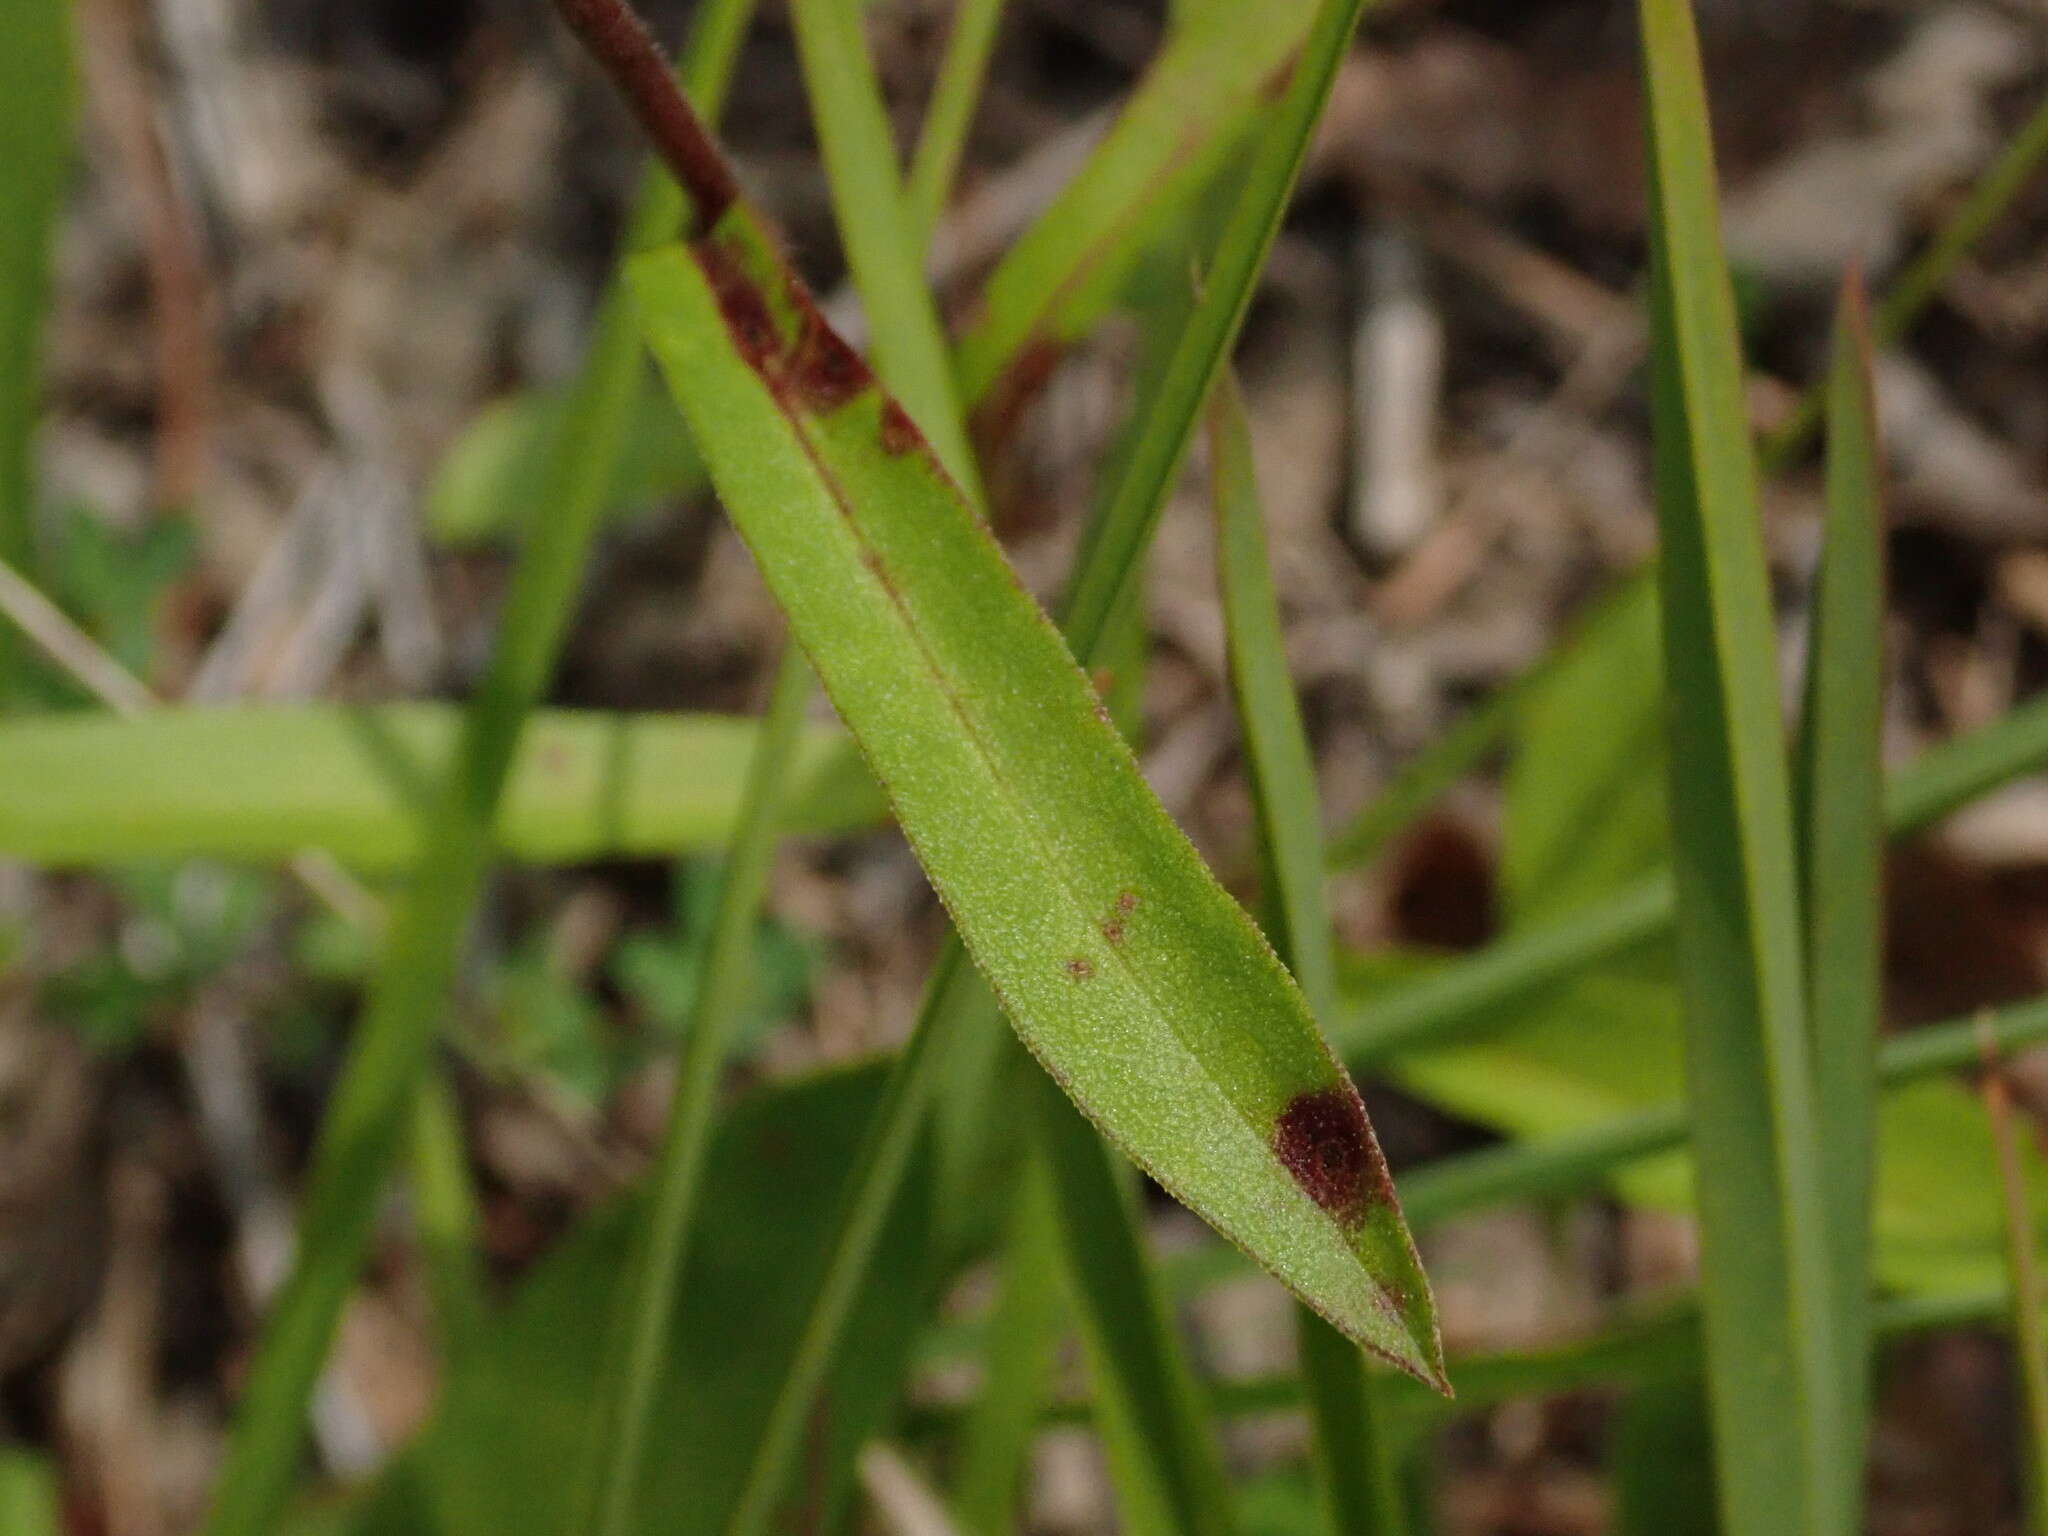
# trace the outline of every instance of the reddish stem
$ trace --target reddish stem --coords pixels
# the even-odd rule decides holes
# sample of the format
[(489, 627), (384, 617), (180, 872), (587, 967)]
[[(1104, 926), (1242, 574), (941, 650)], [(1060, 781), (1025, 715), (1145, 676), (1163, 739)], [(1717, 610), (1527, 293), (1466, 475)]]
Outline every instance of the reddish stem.
[(615, 84), (691, 202), (696, 234), (713, 227), (738, 195), (738, 186), (723, 156), (674, 79), (670, 67), (639, 17), (625, 0), (556, 0), (557, 10)]

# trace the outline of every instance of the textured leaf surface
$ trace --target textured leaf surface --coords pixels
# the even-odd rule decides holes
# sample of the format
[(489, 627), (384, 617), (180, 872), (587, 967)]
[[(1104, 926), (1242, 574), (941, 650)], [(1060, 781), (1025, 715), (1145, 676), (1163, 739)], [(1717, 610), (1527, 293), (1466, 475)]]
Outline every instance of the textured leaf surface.
[(1023, 1038), (1078, 1102), (1142, 1166), (1360, 1341), (1425, 1377), (1441, 1372), (1424, 1282), (1355, 1090), (1332, 1058), (1292, 980), (1158, 805), (1078, 667), (907, 419), (820, 316), (742, 203), (693, 244), (640, 257), (634, 274), (651, 341), (733, 515), (838, 709), (869, 757), (926, 869)]

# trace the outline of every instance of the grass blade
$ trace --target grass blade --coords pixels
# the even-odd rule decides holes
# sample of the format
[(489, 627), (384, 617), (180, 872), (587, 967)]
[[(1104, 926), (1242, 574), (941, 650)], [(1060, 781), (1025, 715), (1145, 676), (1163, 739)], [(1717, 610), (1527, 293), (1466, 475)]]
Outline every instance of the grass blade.
[(1064, 1265), (1095, 1384), (1094, 1415), (1102, 1437), (1123, 1530), (1149, 1535), (1227, 1536), (1233, 1527), (1228, 1487), (1210, 1418), (1174, 1331), (1174, 1322), (1143, 1248), (1132, 1183), (1105, 1143), (1067, 1104), (1050, 1078), (1039, 1074), (1033, 1085), (1035, 1141), (1059, 1200), (1059, 1236)]
[(927, 244), (952, 187), (1002, 18), (1003, 0), (956, 0), (946, 46), (904, 186), (905, 217), (917, 247)]
[(869, 320), (874, 367), (972, 504), (981, 504), (980, 482), (966, 434), (943, 332), (923, 274), (922, 241), (914, 237), (896, 170), (896, 155), (878, 80), (862, 31), (860, 9), (841, 0), (794, 0), (791, 10), (806, 87), (846, 257)]
[(1056, 1259), (1060, 1236), (1051, 1190), (1041, 1159), (1027, 1155), (1013, 1182), (1012, 1211), (1004, 1245), (1001, 1290), (988, 1329), (982, 1387), (962, 1429), (954, 1506), (961, 1527), (975, 1536), (1007, 1536), (1018, 1529), (1017, 1502), (1041, 1411), (1051, 1391), (1055, 1344), (1062, 1315)]
[(811, 689), (810, 671), (792, 646), (779, 667), (729, 854), (698, 987), (685, 1033), (665, 1139), (653, 1176), (647, 1216), (616, 1303), (612, 1354), (601, 1380), (611, 1388), (599, 1397), (569, 1531), (586, 1536), (622, 1536), (636, 1526), (638, 1489), (655, 1394), (668, 1353), (674, 1294), (683, 1268), (712, 1130), (715, 1093), (738, 1015), (745, 1002), (754, 934), (780, 822), (780, 797)]
[[(1079, 670), (906, 420), (817, 313), (745, 205), (736, 201), (689, 247), (640, 257), (634, 274), (655, 349), (768, 580), (842, 715), (867, 752), (925, 866), (1025, 1040), (1139, 1163), (1363, 1339), (1411, 1368), (1433, 1374), (1431, 1331), (1385, 1289), (1425, 1293), (1396, 1211), (1370, 1194), (1377, 1157), (1297, 990), (1157, 805)], [(1304, 1120), (1343, 1104), (1343, 1174), (1334, 1181), (1294, 1173)]]
[(1835, 1470), (1843, 1459), (1831, 1330), (1811, 1059), (1807, 1037), (1791, 800), (1775, 687), (1775, 647), (1733, 297), (1720, 245), (1709, 124), (1693, 19), (1687, 0), (1641, 0), (1651, 179), (1653, 387), (1680, 974), (1686, 1001), (1686, 1067), (1697, 1161), (1707, 1346), (1723, 1517), (1738, 1536), (1831, 1536), (1848, 1528)]
[(1258, 142), (1207, 269), (1205, 290), (1182, 328), (1117, 489), (1102, 518), (1099, 536), (1109, 557), (1084, 567), (1068, 597), (1066, 629), (1077, 651), (1088, 652), (1118, 606), (1129, 598), (1126, 585), (1139, 564), (1126, 553), (1147, 543), (1171, 481), (1181, 465), (1201, 410), (1227, 357), (1284, 214), (1315, 124), (1321, 115), (1338, 68), (1368, 0), (1322, 0), (1294, 65), (1284, 94)]
[[(315, 704), (161, 710), (131, 721), (79, 711), (0, 722), (0, 778), (12, 791), (0, 804), (0, 855), (54, 867), (100, 866), (156, 858), (211, 857), (280, 863), (305, 848), (327, 848), (358, 870), (380, 873), (406, 869), (418, 858), (433, 786), (448, 769), (460, 729), (459, 709), (433, 703), (367, 707)], [(529, 863), (572, 863), (610, 856), (643, 857), (717, 851), (731, 837), (758, 728), (740, 717), (540, 710), (523, 731), (498, 808), (493, 840), (506, 855)], [(795, 835), (843, 832), (876, 825), (886, 813), (883, 800), (835, 725), (806, 727), (793, 761), (782, 829)]]
[(552, 514), (529, 527), (484, 677), (466, 711), (453, 765), (439, 787), (427, 825), (422, 861), (393, 918), (352, 1047), (317, 1137), (301, 1221), (303, 1243), (259, 1343), (206, 1523), (210, 1536), (261, 1536), (273, 1527), (290, 1485), (310, 1393), (327, 1352), (332, 1330), (368, 1246), (387, 1172), (429, 1058), (474, 905), (489, 862), (497, 807), (526, 719), (551, 677), (640, 367), (626, 304), (615, 294), (602, 308), (590, 357), (579, 379), (541, 487)]
[(1884, 841), (1881, 742), (1884, 695), (1884, 516), (1869, 329), (1859, 277), (1852, 276), (1844, 288), (1835, 329), (1835, 354), (1828, 390), (1828, 462), (1825, 540), (1814, 600), (1798, 780), (1809, 1016), (1831, 1277), (1835, 1357), (1842, 1373), (1839, 1405), (1846, 1460), (1838, 1469), (1850, 1507), (1860, 1506), (1870, 1384), (1868, 1346), (1876, 1112), (1876, 1055), (1882, 1008)]
[(1173, 8), (1173, 26), (1165, 45), (1107, 137), (1061, 196), (1005, 257), (986, 287), (982, 317), (959, 345), (958, 370), (965, 396), (993, 412), (1102, 317), (1149, 246), (1196, 198), (1234, 149), (1246, 127), (1271, 111), (1274, 94), (1308, 37), (1313, 0), (1273, 0), (1254, 8), (1230, 0), (1193, 0)]
[[(1217, 557), (1231, 681), (1257, 816), (1268, 930), (1319, 1017), (1332, 1017), (1336, 994), (1330, 923), (1325, 897), (1318, 788), (1313, 759), (1288, 669), (1278, 599), (1266, 544), (1249, 427), (1234, 376), (1226, 369), (1218, 379), (1209, 407), (1208, 432)], [(1296, 1307), (1297, 1352), (1311, 1413), (1322, 1497), (1329, 1528), (1343, 1536), (1364, 1536), (1400, 1529), (1399, 1506), (1387, 1467), (1381, 1463), (1363, 1359), (1357, 1350), (1308, 1309)]]
[[(42, 340), (56, 225), (68, 179), (73, 97), (70, 52), (71, 7), (63, 0), (25, 0), (10, 16), (7, 48), (0, 50), (0, 164), (8, 169), (0, 181), (0, 562), (33, 576), (34, 439), (42, 404)], [(0, 632), (0, 700), (13, 676), (13, 637)]]
[(1997, 1048), (1988, 1030), (1979, 1031), (1985, 1070), (1981, 1091), (1991, 1128), (2004, 1211), (2008, 1283), (2013, 1344), (2019, 1379), (2024, 1446), (2021, 1458), (2028, 1529), (2036, 1536), (2048, 1531), (2048, 1329), (2044, 1329), (2038, 1257), (2038, 1236), (2015, 1124), (2011, 1090), (2003, 1074)]

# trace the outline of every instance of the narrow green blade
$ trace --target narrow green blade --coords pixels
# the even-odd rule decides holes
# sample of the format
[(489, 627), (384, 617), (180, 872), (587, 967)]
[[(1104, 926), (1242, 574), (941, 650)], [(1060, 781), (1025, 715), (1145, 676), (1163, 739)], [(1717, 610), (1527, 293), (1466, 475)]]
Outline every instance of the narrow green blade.
[[(460, 728), (460, 710), (436, 703), (363, 707), (311, 704), (165, 710), (132, 719), (78, 712), (0, 722), (0, 778), (11, 790), (0, 802), (0, 855), (53, 867), (98, 866), (158, 858), (208, 857), (280, 864), (304, 848), (325, 848), (354, 869), (376, 874), (406, 869), (418, 858), (433, 786), (446, 771)], [(715, 852), (730, 841), (757, 735), (756, 722), (730, 716), (622, 714), (550, 709), (535, 712), (520, 740), (496, 816), (494, 838), (506, 856), (535, 864)], [(882, 798), (835, 725), (806, 727), (796, 752), (782, 826), (792, 834), (832, 833), (874, 826), (886, 814)]]
[[(69, 173), (73, 99), (70, 52), (71, 7), (66, 0), (23, 0), (9, 9), (7, 45), (0, 52), (0, 230), (0, 561), (32, 574), (33, 447), (42, 401), (42, 342), (57, 221)], [(12, 634), (0, 634), (0, 685), (11, 679)]]
[(1062, 1316), (1057, 1260), (1060, 1235), (1049, 1181), (1041, 1158), (1026, 1156), (1013, 1182), (1013, 1205), (1002, 1253), (1001, 1288), (986, 1337), (983, 1384), (963, 1428), (953, 1504), (961, 1528), (972, 1536), (1008, 1536), (1019, 1529), (1017, 1506), (1040, 1415), (1051, 1394), (1055, 1347)]
[[(1218, 379), (1209, 407), (1209, 448), (1217, 554), (1230, 674), (1257, 815), (1268, 929), (1319, 1015), (1329, 1017), (1335, 1005), (1335, 979), (1324, 885), (1319, 799), (1313, 759), (1287, 665), (1279, 605), (1266, 543), (1250, 433), (1234, 376), (1226, 370)], [(1297, 1351), (1312, 1417), (1322, 1497), (1329, 1528), (1343, 1536), (1373, 1536), (1400, 1528), (1399, 1505), (1389, 1470), (1380, 1460), (1382, 1436), (1376, 1432), (1362, 1356), (1312, 1312), (1297, 1309)]]
[(795, 0), (790, 7), (806, 89), (829, 182), (841, 241), (869, 322), (873, 365), (972, 503), (980, 501), (979, 477), (967, 439), (944, 336), (924, 277), (921, 246), (907, 217), (885, 105), (862, 30), (859, 9), (843, 0)]
[(1842, 1372), (1840, 1411), (1848, 1460), (1839, 1470), (1845, 1498), (1860, 1504), (1870, 1388), (1868, 1347), (1878, 1038), (1882, 1008), (1884, 822), (1881, 740), (1884, 693), (1884, 512), (1881, 457), (1871, 379), (1871, 339), (1860, 279), (1852, 276), (1844, 289), (1834, 332), (1834, 358), (1828, 388), (1828, 461), (1825, 539), (1813, 606), (1798, 784), (1805, 906), (1808, 1001), (1838, 1364)]
[(1103, 1139), (1063, 1101), (1053, 1083), (1041, 1075), (1032, 1084), (1035, 1143), (1058, 1198), (1059, 1236), (1073, 1307), (1085, 1343), (1095, 1390), (1094, 1416), (1103, 1440), (1122, 1528), (1139, 1536), (1225, 1536), (1233, 1529), (1228, 1490), (1213, 1426), (1143, 1244), (1131, 1176), (1115, 1159)]
[(602, 1395), (594, 1415), (569, 1531), (575, 1536), (624, 1536), (636, 1528), (638, 1494), (657, 1389), (667, 1362), (674, 1297), (688, 1254), (711, 1137), (716, 1091), (737, 1019), (746, 1000), (756, 924), (779, 829), (782, 793), (811, 692), (810, 670), (792, 647), (778, 670), (725, 870), (701, 977), (688, 1019), (665, 1138), (654, 1172), (647, 1214), (617, 1298)]
[(1805, 1003), (1791, 797), (1778, 704), (1776, 651), (1733, 297), (1720, 244), (1709, 123), (1693, 18), (1687, 0), (1641, 0), (1651, 179), (1653, 389), (1679, 966), (1685, 1004), (1687, 1076), (1697, 1162), (1706, 1332), (1721, 1499), (1729, 1529), (1744, 1536), (1836, 1536), (1848, 1528), (1836, 1472), (1842, 1453), (1821, 1184)]

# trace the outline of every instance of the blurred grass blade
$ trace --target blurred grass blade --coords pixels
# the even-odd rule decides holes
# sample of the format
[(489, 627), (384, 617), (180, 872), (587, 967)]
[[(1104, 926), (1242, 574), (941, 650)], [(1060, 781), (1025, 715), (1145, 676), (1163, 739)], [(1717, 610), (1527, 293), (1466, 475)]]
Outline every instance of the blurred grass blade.
[[(640, 368), (627, 303), (615, 293), (602, 307), (590, 352), (539, 486), (540, 503), (551, 511), (528, 527), (485, 672), (465, 713), (453, 763), (436, 788), (420, 864), (393, 917), (350, 1052), (316, 1138), (301, 1219), (301, 1247), (264, 1328), (214, 1492), (206, 1527), (211, 1536), (267, 1536), (289, 1492), (311, 1391), (327, 1353), (333, 1327), (368, 1247), (386, 1177), (430, 1055), (491, 854), (497, 808), (527, 716), (547, 686), (569, 618)], [(722, 94), (722, 79), (703, 78), (708, 94)]]
[(655, 1394), (667, 1361), (674, 1296), (685, 1262), (713, 1125), (716, 1091), (738, 1015), (746, 1003), (755, 932), (780, 823), (780, 798), (811, 690), (811, 672), (793, 645), (779, 666), (722, 882), (699, 983), (683, 1038), (665, 1139), (653, 1173), (647, 1213), (616, 1301), (611, 1343), (587, 1446), (570, 1531), (577, 1536), (623, 1536), (637, 1528), (636, 1502)]
[[(1334, 1016), (1335, 991), (1330, 922), (1325, 899), (1319, 797), (1313, 759), (1288, 669), (1279, 604), (1266, 543), (1250, 433), (1236, 379), (1227, 367), (1219, 376), (1209, 405), (1208, 436), (1217, 557), (1230, 676), (1256, 810), (1268, 932), (1320, 1018)], [(1379, 1453), (1363, 1361), (1359, 1351), (1306, 1308), (1296, 1307), (1297, 1351), (1312, 1419), (1322, 1496), (1329, 1529), (1341, 1536), (1370, 1536), (1398, 1529), (1398, 1502)]]
[(459, 1107), (447, 1081), (441, 1074), (428, 1073), (415, 1096), (411, 1154), (408, 1165), (416, 1231), (426, 1255), (426, 1270), (444, 1369), (454, 1369), (478, 1337), (486, 1317), (486, 1297), (481, 1257), (482, 1219), (469, 1169)]
[(1722, 1529), (1716, 1505), (1708, 1407), (1699, 1377), (1689, 1373), (1655, 1378), (1636, 1387), (1620, 1409), (1609, 1459), (1615, 1483), (1616, 1536), (1718, 1536)]
[[(460, 710), (436, 703), (365, 707), (313, 704), (164, 710), (132, 720), (75, 711), (0, 722), (0, 856), (56, 867), (102, 866), (155, 858), (212, 857), (281, 864), (304, 848), (325, 848), (354, 869), (376, 873), (403, 870), (418, 858), (434, 788), (449, 767), (460, 728)], [(757, 734), (756, 722), (737, 717), (544, 710), (535, 712), (520, 740), (498, 808), (493, 838), (506, 855), (532, 864), (717, 851), (730, 840)], [(872, 827), (886, 815), (884, 801), (836, 725), (805, 728), (792, 767), (783, 830), (801, 835)]]
[(17, 1447), (0, 1447), (0, 1536), (60, 1536), (64, 1529), (58, 1485), (54, 1470), (43, 1458)]
[(1991, 1128), (2003, 1205), (2012, 1339), (2019, 1377), (2022, 1439), (2021, 1472), (2027, 1511), (2027, 1527), (2032, 1536), (2048, 1534), (2048, 1329), (2044, 1329), (2038, 1257), (2039, 1239), (2020, 1150), (2011, 1092), (1989, 1030), (1979, 1030), (1985, 1070), (1981, 1091)]
[(860, 9), (842, 0), (793, 0), (790, 12), (842, 244), (868, 320), (874, 367), (972, 505), (982, 502), (979, 477), (967, 439), (943, 331), (923, 274), (922, 245), (908, 220), (886, 109), (862, 29)]
[[(1393, 988), (1376, 990), (1359, 1002), (1349, 992), (1333, 1033), (1342, 1055), (1356, 1070), (1404, 1053), (1442, 1048), (1481, 1037), (1513, 1020), (1508, 1006), (1527, 1000), (1545, 988), (1668, 935), (1674, 914), (1674, 893), (1669, 872), (1657, 872), (1571, 915), (1511, 936)], [(1982, 729), (1933, 748), (1884, 786), (1885, 827), (1893, 838), (1924, 830), (1955, 810), (2048, 763), (2048, 694), (2029, 700)]]
[(634, 272), (652, 343), (771, 586), (845, 721), (866, 750), (921, 860), (1025, 1040), (1139, 1163), (1361, 1339), (1432, 1378), (1436, 1353), (1420, 1274), (1395, 1207), (1377, 1197), (1379, 1162), (1352, 1088), (1332, 1061), (1296, 988), (1158, 806), (1072, 659), (897, 407), (825, 323), (744, 203), (737, 202), (690, 247), (640, 257)]
[(1689, 0), (1640, 0), (1648, 117), (1652, 251), (1652, 368), (1679, 970), (1685, 1002), (1687, 1076), (1697, 1162), (1707, 1349), (1723, 1515), (1734, 1536), (1841, 1536), (1849, 1528), (1836, 1473), (1844, 1456), (1832, 1338), (1824, 1207), (1814, 1128), (1815, 1101), (1806, 1025), (1791, 800), (1776, 690), (1776, 653), (1732, 291), (1721, 249), (1706, 98)]
[(904, 1048), (891, 1068), (837, 1209), (837, 1222), (819, 1280), (809, 1295), (796, 1344), (728, 1515), (718, 1527), (728, 1536), (754, 1536), (771, 1528), (821, 1391), (846, 1345), (849, 1324), (870, 1280), (888, 1213), (897, 1203), (927, 1122), (927, 1108), (950, 1054), (968, 1032), (996, 1027), (993, 1003), (958, 942), (947, 941), (929, 980), (925, 1001)]
[[(1684, 1146), (1690, 1132), (1683, 1107), (1675, 1104), (1648, 1110), (1573, 1134), (1508, 1142), (1432, 1162), (1399, 1180), (1405, 1214), (1418, 1230), (1467, 1211), (1517, 1200), (1540, 1200), (1579, 1192), (1596, 1184), (1626, 1163)], [(1883, 1087), (1902, 1085), (1968, 1067), (1978, 1056), (1980, 1038), (1987, 1032), (2000, 1051), (2016, 1051), (2048, 1041), (2048, 999), (2037, 999), (1991, 1013), (1922, 1028), (1886, 1039), (1878, 1056), (1878, 1076)]]
[(1876, 1055), (1882, 1008), (1884, 842), (1881, 739), (1884, 698), (1884, 507), (1868, 322), (1860, 278), (1852, 275), (1841, 294), (1828, 392), (1827, 503), (1822, 557), (1814, 598), (1797, 789), (1806, 929), (1806, 973), (1837, 1362), (1843, 1374), (1839, 1407), (1847, 1463), (1837, 1470), (1853, 1508), (1861, 1503), (1870, 1384), (1868, 1343), (1876, 1120)]
[(1164, 45), (1103, 143), (1043, 216), (1007, 253), (986, 287), (980, 320), (961, 342), (957, 367), (965, 396), (994, 413), (1100, 319), (1146, 251), (1192, 203), (1233, 151), (1246, 128), (1266, 115), (1265, 134), (1273, 132), (1272, 101), (1308, 36), (1314, 0), (1271, 0), (1253, 7), (1231, 0), (1187, 0), (1171, 9), (1172, 23)]
[(1568, 645), (1558, 647), (1518, 677), (1498, 687), (1433, 744), (1418, 754), (1330, 840), (1325, 861), (1332, 871), (1369, 867), (1406, 831), (1456, 785), (1499, 750), (1527, 697), (1552, 673), (1553, 665), (1567, 653)]
[(922, 251), (939, 219), (952, 186), (981, 92), (1001, 21), (1004, 0), (955, 0), (946, 45), (905, 182), (905, 215), (916, 247)]
[(1057, 1263), (1060, 1235), (1043, 1159), (1026, 1154), (1013, 1180), (1012, 1209), (1002, 1252), (1001, 1287), (986, 1334), (981, 1388), (963, 1426), (953, 1504), (961, 1528), (972, 1536), (1009, 1536), (1020, 1528), (1017, 1508), (1041, 1412), (1050, 1395), (1062, 1310)]
[(1323, 0), (1286, 79), (1286, 90), (1260, 135), (1206, 270), (1205, 288), (1180, 333), (1131, 454), (1103, 516), (1098, 537), (1107, 547), (1108, 558), (1084, 565), (1067, 601), (1065, 625), (1077, 652), (1088, 652), (1128, 593), (1125, 586), (1140, 563), (1125, 554), (1146, 544), (1213, 384), (1225, 364), (1284, 214), (1310, 139), (1367, 0)]
[[(10, 8), (7, 45), (0, 53), (0, 233), (0, 560), (33, 577), (34, 442), (42, 406), (42, 342), (57, 221), (69, 177), (72, 125), (71, 8), (66, 0), (20, 0)], [(0, 631), (0, 704), (4, 704), (13, 676), (14, 637)]]
[(1051, 1078), (1039, 1074), (1032, 1085), (1037, 1145), (1059, 1200), (1059, 1239), (1073, 1304), (1089, 1357), (1096, 1421), (1103, 1440), (1122, 1529), (1140, 1536), (1226, 1536), (1233, 1528), (1229, 1490), (1212, 1424), (1142, 1245), (1142, 1228), (1128, 1171), (1116, 1162), (1104, 1141), (1065, 1103)]

